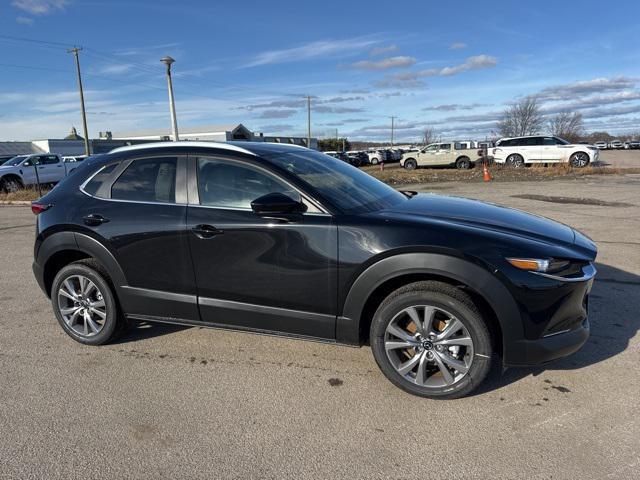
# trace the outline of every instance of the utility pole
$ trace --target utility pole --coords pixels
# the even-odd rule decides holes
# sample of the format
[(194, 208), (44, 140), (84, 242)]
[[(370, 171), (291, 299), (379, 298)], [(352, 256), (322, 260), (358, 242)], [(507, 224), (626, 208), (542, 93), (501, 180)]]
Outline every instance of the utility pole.
[(307, 102), (307, 110), (308, 116), (307, 121), (308, 119), (307, 134), (307, 148), (311, 148), (311, 96), (306, 96)]
[(87, 122), (82, 81), (81, 77), (81, 73), (79, 59), (79, 52), (83, 49), (80, 47), (75, 47), (66, 51), (74, 54), (77, 71), (77, 77), (80, 96), (82, 119), (83, 125), (84, 139), (85, 155), (89, 156), (90, 154)]
[(396, 117), (395, 116), (391, 116), (391, 148), (393, 148), (394, 144), (394, 121)]
[(171, 119), (172, 125), (172, 134), (174, 142), (179, 140), (177, 123), (173, 90), (171, 72), (171, 66), (175, 61), (172, 57), (168, 56), (164, 56), (160, 61), (166, 64), (167, 68), (167, 76), (170, 110)]

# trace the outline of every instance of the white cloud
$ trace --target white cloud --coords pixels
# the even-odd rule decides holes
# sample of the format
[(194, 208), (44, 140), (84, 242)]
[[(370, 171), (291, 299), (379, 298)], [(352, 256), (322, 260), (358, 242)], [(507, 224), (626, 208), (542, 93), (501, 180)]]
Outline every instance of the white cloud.
[(19, 24), (24, 25), (31, 26), (34, 24), (34, 20), (31, 18), (22, 16), (18, 16), (15, 21)]
[(14, 7), (27, 12), (33, 15), (47, 15), (59, 10), (63, 10), (70, 4), (69, 0), (13, 0), (10, 4)]
[(463, 42), (455, 42), (450, 45), (449, 49), (453, 50), (464, 49), (467, 47), (467, 44)]
[(413, 57), (405, 56), (395, 56), (386, 58), (376, 61), (363, 60), (347, 65), (352, 68), (371, 71), (392, 69), (397, 68), (406, 68), (415, 64), (417, 60)]
[(632, 88), (637, 84), (638, 79), (628, 77), (621, 76), (609, 78), (603, 77), (588, 80), (548, 87), (540, 91), (536, 96), (541, 99), (548, 100), (561, 100), (567, 97), (574, 97), (577, 95), (582, 95), (612, 91), (617, 91)]
[(451, 76), (468, 71), (485, 69), (494, 67), (498, 64), (498, 60), (495, 56), (481, 55), (469, 57), (462, 63), (457, 65), (412, 72), (406, 72), (390, 75), (375, 83), (375, 85), (381, 88), (397, 87), (398, 88), (418, 88), (424, 85), (421, 78), (439, 76)]
[(371, 57), (372, 56), (377, 56), (392, 53), (398, 50), (398, 47), (395, 45), (388, 45), (390, 46), (385, 46), (373, 48), (370, 52)]
[(479, 55), (475, 56), (469, 57), (461, 64), (449, 67), (445, 67), (441, 69), (430, 69), (422, 72), (422, 76), (448, 76), (455, 75), (462, 72), (472, 70), (477, 70), (495, 67), (498, 62), (497, 58), (487, 55)]
[(252, 67), (301, 61), (317, 58), (326, 57), (336, 57), (340, 56), (371, 47), (377, 42), (367, 37), (358, 37), (354, 38), (341, 40), (326, 40), (313, 42), (300, 46), (287, 49), (275, 50), (263, 52), (257, 55), (243, 67)]

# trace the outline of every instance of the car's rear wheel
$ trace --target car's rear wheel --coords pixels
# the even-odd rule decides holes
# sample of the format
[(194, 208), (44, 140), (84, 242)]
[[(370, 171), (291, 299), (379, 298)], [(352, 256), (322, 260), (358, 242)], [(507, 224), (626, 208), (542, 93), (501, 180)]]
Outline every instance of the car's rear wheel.
[(417, 163), (415, 159), (411, 158), (408, 158), (404, 163), (404, 168), (407, 170), (415, 170), (417, 167)]
[(584, 168), (589, 164), (590, 160), (588, 155), (584, 152), (577, 152), (572, 154), (569, 160), (570, 166), (577, 168)]
[(466, 157), (461, 157), (457, 160), (455, 165), (457, 169), (467, 169), (471, 168), (471, 161), (468, 157), (464, 156)]
[(524, 159), (521, 155), (517, 154), (512, 154), (507, 157), (506, 161), (507, 165), (508, 165), (515, 168), (519, 168), (525, 166)]
[(442, 282), (426, 281), (408, 285), (391, 294), (378, 308), (371, 323), (370, 340), (373, 353), (378, 365), (387, 378), (398, 387), (414, 395), (433, 398), (456, 398), (469, 394), (485, 379), (490, 369), (493, 352), (488, 329), (479, 311), (470, 298), (460, 290)]
[(124, 331), (127, 324), (126, 320), (121, 317), (116, 299), (105, 274), (98, 265), (91, 261), (81, 261), (67, 265), (60, 270), (54, 279), (51, 291), (51, 298), (56, 318), (65, 332), (75, 340), (81, 343), (91, 345), (100, 345), (108, 342), (116, 337)]

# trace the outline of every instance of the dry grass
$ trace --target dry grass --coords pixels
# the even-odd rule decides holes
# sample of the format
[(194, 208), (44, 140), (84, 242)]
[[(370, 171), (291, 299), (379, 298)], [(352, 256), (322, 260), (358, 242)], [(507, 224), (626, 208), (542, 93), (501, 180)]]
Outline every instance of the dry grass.
[[(26, 188), (10, 193), (0, 193), (0, 201), (8, 202), (29, 201), (37, 200), (40, 196), (36, 188)], [(42, 190), (42, 195), (44, 195), (50, 191), (50, 189), (44, 188)]]
[[(576, 169), (564, 164), (547, 166), (535, 165), (529, 168), (523, 168), (517, 169), (500, 165), (493, 165), (489, 167), (489, 171), (494, 181), (504, 182), (561, 180), (574, 179), (590, 175), (640, 173), (640, 168), (587, 167), (580, 169)], [(382, 172), (379, 166), (371, 166), (363, 167), (363, 170), (377, 178), (391, 185), (398, 185), (462, 181), (463, 182), (483, 182), (483, 172), (480, 166), (467, 170), (458, 170), (451, 168), (421, 168), (411, 171), (404, 170), (397, 163), (386, 167)]]

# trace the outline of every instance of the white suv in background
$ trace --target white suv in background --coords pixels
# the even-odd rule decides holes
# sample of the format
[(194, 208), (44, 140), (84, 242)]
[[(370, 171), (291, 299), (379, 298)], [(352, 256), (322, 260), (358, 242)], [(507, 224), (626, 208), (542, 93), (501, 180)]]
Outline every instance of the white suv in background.
[(492, 151), (495, 162), (506, 164), (516, 167), (520, 167), (527, 164), (544, 163), (569, 163), (571, 166), (581, 168), (586, 166), (590, 163), (598, 160), (599, 152), (595, 146), (580, 144), (571, 144), (565, 140), (554, 136), (525, 136), (527, 137), (504, 138), (498, 141)]

